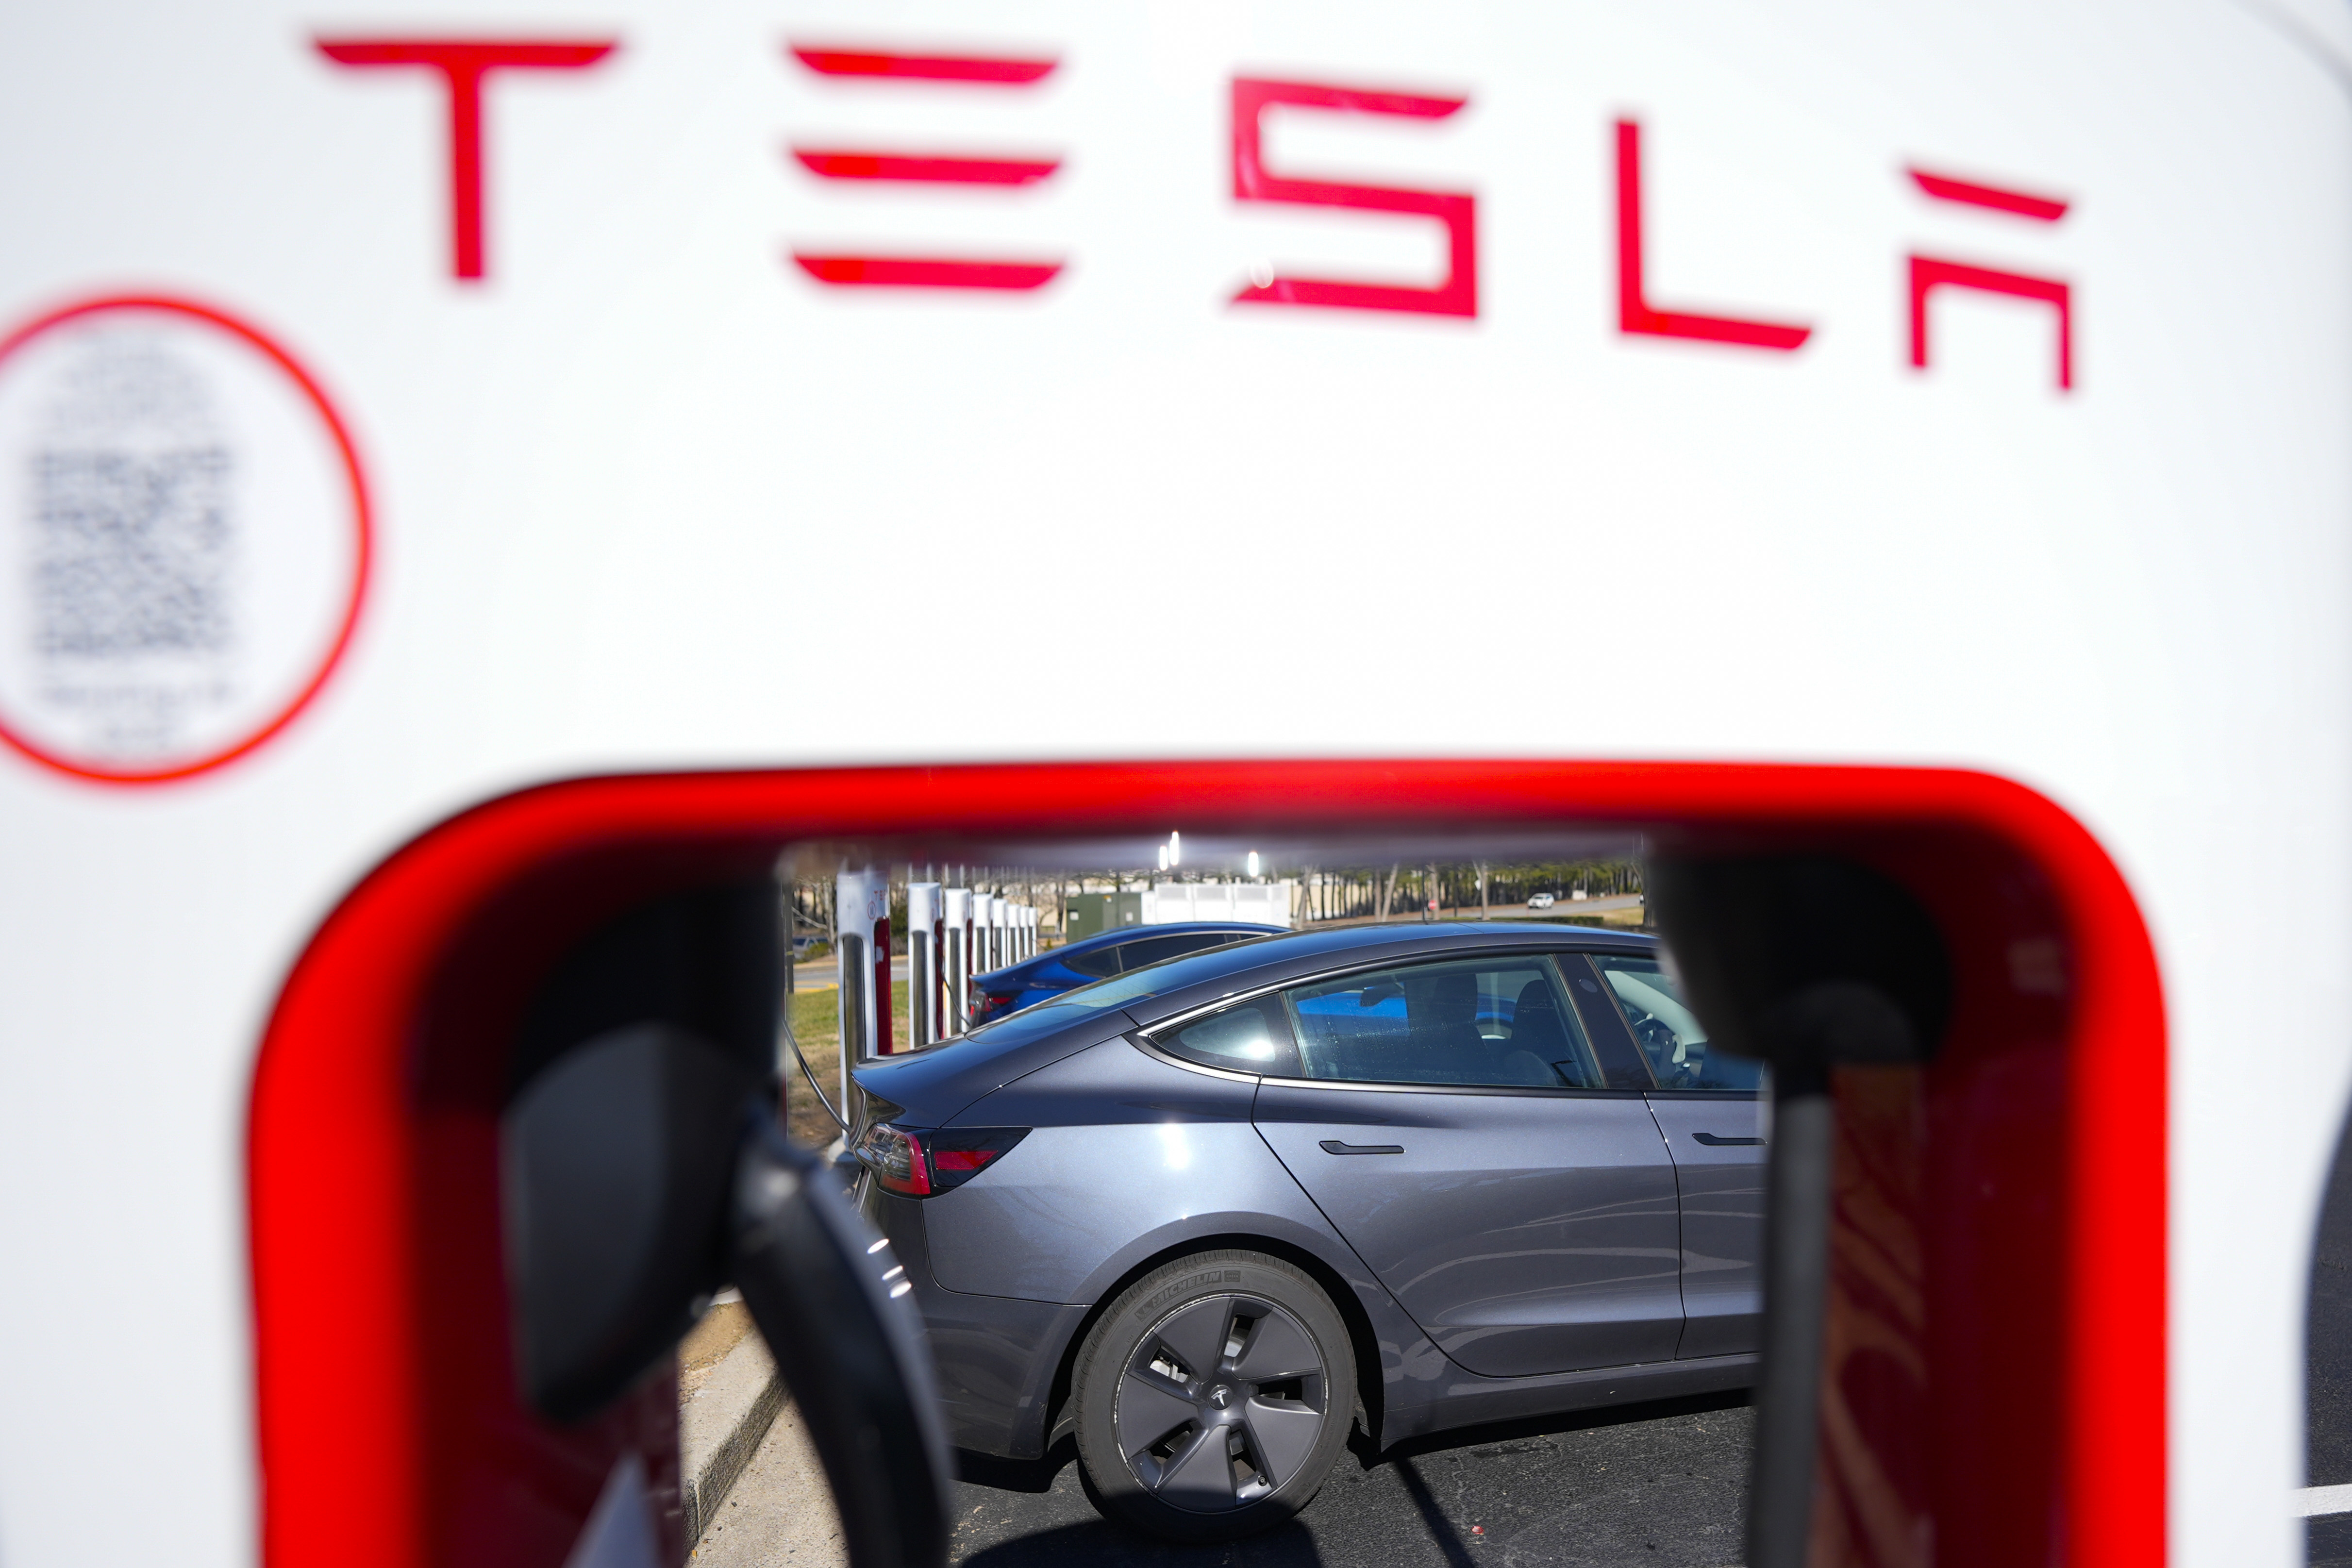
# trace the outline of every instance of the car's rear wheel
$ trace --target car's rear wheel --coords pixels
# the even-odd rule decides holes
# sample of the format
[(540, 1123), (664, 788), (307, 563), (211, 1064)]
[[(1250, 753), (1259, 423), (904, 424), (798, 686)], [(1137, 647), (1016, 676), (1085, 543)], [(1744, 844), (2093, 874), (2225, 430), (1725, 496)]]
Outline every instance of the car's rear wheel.
[(1126, 1290), (1098, 1320), (1080, 1352), (1075, 1379), (1079, 1454), (1094, 1495), (1106, 1512), (1160, 1536), (1191, 1542), (1230, 1540), (1264, 1530), (1295, 1514), (1316, 1494), (1344, 1447), (1355, 1404), (1355, 1363), (1345, 1324), (1328, 1297), (1304, 1271), (1280, 1258), (1243, 1249), (1194, 1254), (1156, 1269)]

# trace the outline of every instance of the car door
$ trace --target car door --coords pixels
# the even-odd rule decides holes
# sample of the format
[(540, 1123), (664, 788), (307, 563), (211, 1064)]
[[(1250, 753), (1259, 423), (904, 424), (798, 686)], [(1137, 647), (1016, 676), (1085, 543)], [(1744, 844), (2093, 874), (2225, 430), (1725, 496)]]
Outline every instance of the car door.
[[(1647, 954), (1594, 953), (1588, 958), (1601, 994), (1646, 1060), (1656, 1083), (1649, 1100), (1675, 1163), (1680, 1194), (1683, 1293), (1685, 1324), (1677, 1355), (1687, 1358), (1756, 1352), (1759, 1347), (1765, 1215), (1765, 1157), (1760, 1063), (1711, 1050), (1702, 1024), (1689, 1012), (1671, 968)], [(1574, 972), (1572, 960), (1563, 966), (1575, 987), (1592, 984)]]
[(1293, 1175), (1426, 1333), (1461, 1367), (1488, 1376), (1514, 1376), (1671, 1359), (1681, 1332), (1675, 1171), (1640, 1088), (1605, 1077), (1549, 956), (1525, 952), (1360, 972), (1285, 990), (1283, 1017), (1294, 1031), (1297, 1076), (1263, 1080), (1254, 1111), (1260, 1131)]

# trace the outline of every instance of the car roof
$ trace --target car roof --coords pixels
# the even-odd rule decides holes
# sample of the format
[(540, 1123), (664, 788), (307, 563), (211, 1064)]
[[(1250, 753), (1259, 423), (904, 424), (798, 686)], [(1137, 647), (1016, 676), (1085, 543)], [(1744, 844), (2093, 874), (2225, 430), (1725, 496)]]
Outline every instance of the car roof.
[(1184, 956), (1121, 975), (1126, 984), (1164, 966), (1172, 984), (1167, 992), (1132, 997), (1123, 1005), (1129, 1016), (1144, 1026), (1230, 994), (1358, 963), (1426, 959), (1451, 953), (1517, 949), (1654, 952), (1660, 944), (1654, 935), (1560, 921), (1459, 921), (1354, 926), (1263, 937)]
[[(1364, 963), (1423, 961), (1454, 953), (1580, 951), (1648, 954), (1658, 950), (1655, 937), (1561, 921), (1412, 921), (1265, 935), (1133, 970), (982, 1026), (979, 1032), (906, 1055), (860, 1064), (854, 1074), (868, 1090), (932, 1125), (942, 1125), (1001, 1084), (1134, 1026), (1148, 1027), (1230, 994), (1301, 980)], [(1070, 1001), (1116, 987), (1099, 1008), (1069, 1009)], [(1169, 989), (1152, 990), (1154, 975), (1164, 976)]]
[(1179, 922), (1121, 927), (1062, 944), (1038, 955), (1061, 954), (1091, 950), (1150, 936), (1195, 932), (1244, 931), (1255, 935), (1288, 933), (1286, 929), (1265, 923), (1234, 920)]
[(974, 980), (994, 980), (1003, 984), (1011, 977), (1025, 977), (1039, 969), (1065, 961), (1070, 957), (1157, 937), (1192, 933), (1236, 934), (1250, 938), (1289, 934), (1286, 928), (1257, 922), (1233, 921), (1208, 921), (1122, 927), (1040, 951), (1029, 957), (973, 975)]

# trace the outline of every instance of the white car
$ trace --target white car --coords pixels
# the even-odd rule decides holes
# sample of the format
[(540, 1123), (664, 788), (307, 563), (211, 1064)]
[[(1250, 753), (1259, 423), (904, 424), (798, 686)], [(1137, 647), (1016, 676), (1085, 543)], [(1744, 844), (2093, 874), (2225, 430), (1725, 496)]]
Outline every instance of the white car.
[(1556, 894), (1547, 891), (1530, 894), (1526, 906), (1530, 910), (1552, 908), (1556, 901)]

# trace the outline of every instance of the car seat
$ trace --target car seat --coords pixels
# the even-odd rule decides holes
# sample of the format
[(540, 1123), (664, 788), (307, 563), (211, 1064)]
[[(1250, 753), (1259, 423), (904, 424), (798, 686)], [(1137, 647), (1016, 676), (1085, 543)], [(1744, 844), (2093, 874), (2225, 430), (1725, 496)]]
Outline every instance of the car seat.
[(1548, 1087), (1580, 1087), (1582, 1076), (1577, 1069), (1575, 1047), (1549, 984), (1539, 976), (1521, 986), (1512, 1014), (1512, 1032), (1501, 1059), (1502, 1081)]
[(1487, 1067), (1494, 1054), (1476, 1025), (1479, 993), (1478, 975), (1469, 969), (1405, 977), (1409, 1026), (1403, 1067), (1409, 1081), (1433, 1082), (1492, 1081)]

